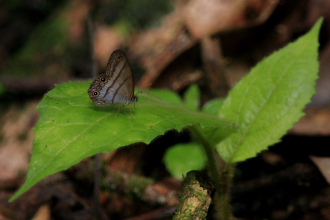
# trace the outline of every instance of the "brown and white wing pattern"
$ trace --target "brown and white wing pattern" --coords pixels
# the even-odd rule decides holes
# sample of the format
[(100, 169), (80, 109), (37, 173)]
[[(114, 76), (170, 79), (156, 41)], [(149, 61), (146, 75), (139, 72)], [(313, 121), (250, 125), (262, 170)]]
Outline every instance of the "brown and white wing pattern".
[(106, 73), (100, 76), (94, 80), (90, 87), (88, 91), (90, 98), (95, 102), (93, 103), (101, 105), (114, 104), (129, 104), (132, 102), (137, 102), (138, 98), (134, 94), (134, 80), (130, 65), (128, 59), (124, 53), (119, 50), (115, 50), (111, 55), (108, 62)]

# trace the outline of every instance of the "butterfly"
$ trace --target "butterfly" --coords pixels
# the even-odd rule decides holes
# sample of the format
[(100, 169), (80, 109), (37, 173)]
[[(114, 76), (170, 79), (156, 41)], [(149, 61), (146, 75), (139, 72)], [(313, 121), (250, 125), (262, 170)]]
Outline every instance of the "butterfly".
[(134, 95), (134, 80), (130, 65), (128, 59), (123, 51), (117, 50), (111, 54), (108, 62), (107, 67), (105, 74), (98, 76), (92, 83), (88, 91), (89, 96), (95, 104), (99, 105), (120, 104), (125, 104), (127, 105), (133, 102), (138, 102), (138, 97)]

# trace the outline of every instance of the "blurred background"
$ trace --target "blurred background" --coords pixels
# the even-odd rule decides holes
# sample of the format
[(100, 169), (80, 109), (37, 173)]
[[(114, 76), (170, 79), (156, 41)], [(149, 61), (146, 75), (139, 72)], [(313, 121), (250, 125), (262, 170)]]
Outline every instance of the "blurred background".
[[(40, 213), (49, 213), (38, 219), (94, 219), (91, 213), (93, 178), (92, 160), (87, 159), (78, 165), (43, 182), (13, 203), (7, 202), (11, 195), (24, 181), (33, 147), (33, 128), (39, 119), (36, 107), (45, 93), (61, 82), (92, 80), (93, 63), (100, 74), (105, 70), (110, 54), (117, 49), (125, 51), (132, 66), (136, 86), (143, 89), (154, 88), (171, 89), (181, 94), (192, 84), (197, 84), (201, 91), (202, 103), (217, 97), (225, 98), (229, 90), (255, 65), (266, 56), (288, 44), (307, 32), (320, 17), (324, 17), (320, 38), (320, 69), (316, 95), (306, 109), (306, 116), (284, 137), (282, 142), (262, 153), (258, 157), (239, 164), (233, 189), (233, 211), (236, 216), (243, 219), (330, 219), (330, 161), (329, 157), (330, 115), (330, 0), (160, 0), (154, 1), (86, 0), (58, 1), (35, 0), (16, 0), (12, 1), (0, 1), (0, 219), (30, 219)], [(118, 194), (100, 194), (104, 215), (118, 220), (133, 217), (137, 219), (169, 219), (178, 200), (182, 181), (171, 177), (162, 163), (164, 152), (174, 143), (190, 140), (186, 132), (169, 132), (149, 146), (139, 145), (132, 148), (125, 148), (102, 156), (106, 169), (122, 174), (147, 176), (154, 181), (150, 186), (154, 191), (145, 193), (143, 198), (132, 198), (130, 189), (123, 177)], [(111, 178), (111, 185), (119, 184)]]

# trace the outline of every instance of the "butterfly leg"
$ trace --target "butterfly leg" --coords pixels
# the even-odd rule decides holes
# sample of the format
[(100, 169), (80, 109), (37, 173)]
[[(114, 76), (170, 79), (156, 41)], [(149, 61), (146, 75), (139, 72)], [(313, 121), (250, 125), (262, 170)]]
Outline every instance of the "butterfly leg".
[(132, 106), (131, 105), (129, 106), (130, 110), (130, 117), (133, 121), (132, 109)]
[(116, 114), (116, 116), (117, 116), (119, 112), (120, 112), (123, 107), (124, 109), (124, 105), (120, 105)]

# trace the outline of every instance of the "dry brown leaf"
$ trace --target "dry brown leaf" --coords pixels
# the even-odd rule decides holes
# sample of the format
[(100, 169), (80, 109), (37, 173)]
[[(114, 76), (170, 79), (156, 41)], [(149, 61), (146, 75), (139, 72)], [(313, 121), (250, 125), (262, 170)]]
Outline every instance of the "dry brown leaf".
[(313, 161), (320, 171), (328, 183), (330, 184), (330, 157), (326, 157), (310, 156), (311, 160)]
[(42, 205), (32, 219), (33, 220), (49, 220), (51, 219), (51, 215), (50, 206), (49, 204), (45, 204), (43, 205)]
[(330, 111), (329, 107), (324, 107), (320, 108), (307, 108), (305, 112), (306, 112), (306, 115), (297, 123), (296, 123), (294, 127), (290, 132), (295, 134), (304, 135), (330, 135)]
[(268, 18), (278, 4), (278, 0), (269, 0), (265, 1), (257, 0), (191, 0), (183, 8), (184, 21), (192, 35), (197, 38), (201, 38), (207, 36), (223, 31), (231, 30), (261, 23)]

